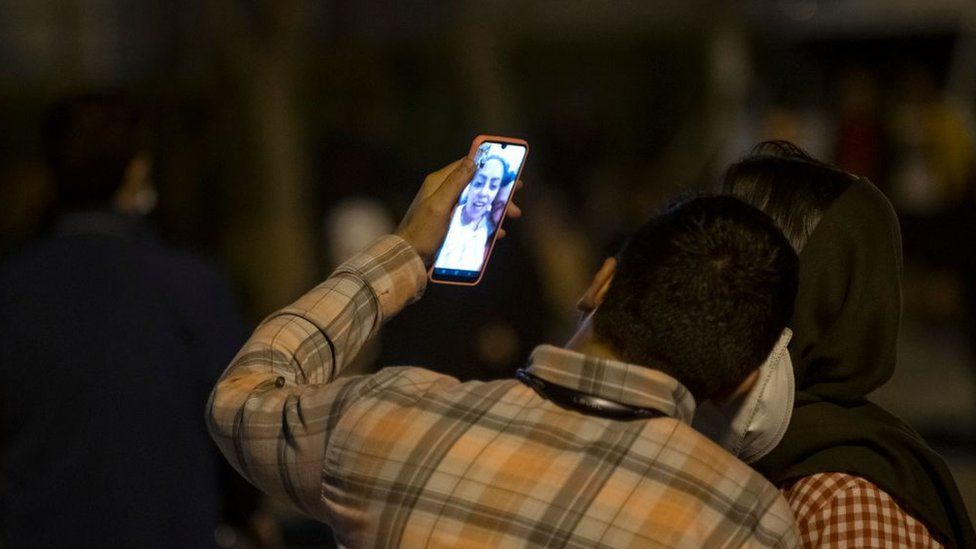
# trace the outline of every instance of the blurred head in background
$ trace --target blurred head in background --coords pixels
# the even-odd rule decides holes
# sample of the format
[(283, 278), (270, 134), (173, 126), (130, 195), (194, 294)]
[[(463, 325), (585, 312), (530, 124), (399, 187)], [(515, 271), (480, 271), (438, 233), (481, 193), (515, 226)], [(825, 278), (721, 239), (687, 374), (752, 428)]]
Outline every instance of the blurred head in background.
[(120, 92), (106, 92), (72, 96), (62, 100), (53, 107), (45, 122), (43, 130), (43, 151), (45, 159), (51, 170), (56, 191), (56, 200), (59, 210), (110, 209), (133, 215), (150, 213), (156, 203), (156, 191), (150, 176), (152, 166), (145, 112), (130, 98)]

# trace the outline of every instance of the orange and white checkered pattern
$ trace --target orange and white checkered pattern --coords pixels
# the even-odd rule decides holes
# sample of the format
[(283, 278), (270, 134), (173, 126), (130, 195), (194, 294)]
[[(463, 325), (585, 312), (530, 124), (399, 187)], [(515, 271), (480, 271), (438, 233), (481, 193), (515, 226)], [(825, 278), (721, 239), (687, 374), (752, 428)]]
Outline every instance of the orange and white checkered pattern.
[(795, 513), (804, 547), (817, 548), (859, 549), (864, 548), (939, 548), (944, 547), (934, 539), (924, 525), (906, 512), (884, 491), (864, 478), (842, 473), (822, 473), (801, 478), (782, 491)]

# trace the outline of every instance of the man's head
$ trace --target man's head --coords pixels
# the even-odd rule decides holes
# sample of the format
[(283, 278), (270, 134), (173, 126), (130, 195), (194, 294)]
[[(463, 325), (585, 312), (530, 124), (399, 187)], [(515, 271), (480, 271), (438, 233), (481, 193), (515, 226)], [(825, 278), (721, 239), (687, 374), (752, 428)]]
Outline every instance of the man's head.
[(797, 256), (784, 236), (766, 215), (731, 196), (700, 197), (673, 207), (643, 225), (623, 248), (616, 262), (607, 261), (584, 300), (594, 310), (592, 317), (592, 338), (623, 360), (664, 371), (684, 384), (699, 402), (744, 382), (764, 361), (792, 313), (797, 283)]
[(149, 165), (147, 151), (147, 134), (142, 113), (135, 105), (121, 94), (108, 93), (74, 96), (57, 103), (48, 116), (44, 128), (44, 153), (53, 174), (60, 204), (66, 208), (114, 207), (128, 210), (131, 200), (148, 185)]

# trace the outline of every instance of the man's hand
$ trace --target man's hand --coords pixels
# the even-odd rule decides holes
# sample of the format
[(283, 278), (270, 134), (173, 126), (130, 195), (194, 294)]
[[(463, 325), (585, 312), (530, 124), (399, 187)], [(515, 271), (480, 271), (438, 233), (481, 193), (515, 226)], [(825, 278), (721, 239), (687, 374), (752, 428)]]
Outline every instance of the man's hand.
[[(469, 182), (474, 172), (474, 163), (468, 158), (462, 158), (427, 176), (395, 233), (413, 246), (427, 267), (433, 262), (434, 256), (445, 238), (453, 210), (462, 191)], [(508, 209), (508, 217), (518, 217), (522, 212), (513, 202)], [(500, 229), (499, 238), (504, 237), (504, 230)]]

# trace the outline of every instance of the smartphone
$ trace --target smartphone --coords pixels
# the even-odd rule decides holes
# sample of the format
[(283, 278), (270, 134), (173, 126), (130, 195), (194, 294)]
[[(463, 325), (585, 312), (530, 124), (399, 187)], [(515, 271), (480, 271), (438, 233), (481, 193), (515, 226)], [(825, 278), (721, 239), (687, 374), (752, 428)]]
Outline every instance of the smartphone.
[(475, 171), (471, 180), (462, 192), (453, 211), (447, 234), (429, 273), (430, 281), (438, 283), (464, 285), (475, 285), (480, 282), (514, 191), (515, 183), (519, 178), (529, 149), (527, 142), (516, 138), (481, 135), (474, 139), (469, 155), (475, 165)]

